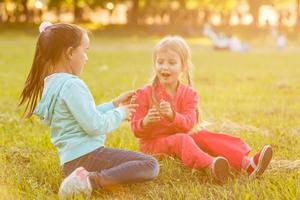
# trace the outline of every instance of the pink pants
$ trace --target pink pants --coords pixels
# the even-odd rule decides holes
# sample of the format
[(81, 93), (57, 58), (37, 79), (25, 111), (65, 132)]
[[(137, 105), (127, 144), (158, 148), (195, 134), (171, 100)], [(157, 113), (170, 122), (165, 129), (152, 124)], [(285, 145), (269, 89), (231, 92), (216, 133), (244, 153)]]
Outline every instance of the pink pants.
[(211, 164), (214, 157), (219, 156), (225, 157), (229, 162), (232, 168), (239, 170), (242, 168), (242, 161), (244, 157), (248, 155), (251, 149), (248, 145), (239, 138), (228, 135), (227, 134), (213, 133), (206, 130), (202, 130), (197, 133), (191, 135), (184, 133), (180, 133), (176, 134), (148, 140), (140, 140), (140, 147), (141, 151), (150, 154), (165, 154), (177, 157), (181, 159), (184, 165), (194, 168), (198, 169), (202, 169), (207, 167)]

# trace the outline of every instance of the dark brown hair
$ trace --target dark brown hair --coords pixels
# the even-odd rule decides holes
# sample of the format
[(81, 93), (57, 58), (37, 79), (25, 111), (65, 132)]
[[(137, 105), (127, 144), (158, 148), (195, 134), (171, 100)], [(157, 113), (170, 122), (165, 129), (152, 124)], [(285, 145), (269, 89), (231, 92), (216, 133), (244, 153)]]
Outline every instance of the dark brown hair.
[(24, 113), (25, 117), (30, 117), (33, 113), (38, 101), (41, 97), (43, 91), (44, 85), (44, 78), (54, 72), (53, 66), (58, 62), (62, 55), (65, 50), (70, 47), (77, 48), (81, 43), (83, 35), (86, 31), (78, 26), (70, 24), (61, 23), (57, 23), (47, 27), (46, 29), (39, 34), (38, 39), (36, 45), (35, 53), (30, 71), (27, 77), (22, 93), (21, 93), (19, 106), (26, 104), (26, 107)]

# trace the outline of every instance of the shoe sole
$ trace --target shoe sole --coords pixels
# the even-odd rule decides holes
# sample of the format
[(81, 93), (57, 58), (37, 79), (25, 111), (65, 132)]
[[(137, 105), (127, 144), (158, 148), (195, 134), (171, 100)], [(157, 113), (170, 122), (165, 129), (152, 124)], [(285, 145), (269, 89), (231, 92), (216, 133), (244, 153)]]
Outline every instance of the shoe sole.
[(224, 183), (228, 180), (230, 174), (229, 169), (229, 165), (227, 159), (226, 159), (222, 157), (217, 157), (214, 161), (212, 171), (214, 176), (217, 181), (223, 184)]
[(267, 168), (271, 161), (273, 153), (272, 147), (269, 145), (268, 145), (264, 147), (259, 158), (258, 164), (256, 169), (252, 173), (249, 177), (251, 179), (253, 179), (257, 177), (262, 175)]

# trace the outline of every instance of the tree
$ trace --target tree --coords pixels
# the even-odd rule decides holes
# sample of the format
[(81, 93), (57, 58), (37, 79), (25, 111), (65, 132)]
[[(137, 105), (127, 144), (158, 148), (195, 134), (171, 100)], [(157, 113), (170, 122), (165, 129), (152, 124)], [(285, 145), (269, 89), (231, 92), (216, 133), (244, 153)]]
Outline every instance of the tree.
[(234, 9), (238, 2), (238, 0), (225, 0), (221, 1), (215, 0), (211, 0), (210, 4), (214, 6), (214, 10), (218, 11), (221, 14), (222, 18), (222, 23), (224, 26), (228, 26), (229, 24), (231, 14), (233, 9)]
[(297, 9), (297, 5), (298, 0), (273, 0), (273, 4), (276, 9), (277, 10), (279, 15), (278, 24), (279, 29), (281, 29), (282, 26), (283, 28), (283, 23), (282, 23), (284, 18), (286, 18), (290, 17), (290, 11), (289, 13), (288, 9), (291, 5), (295, 5), (296, 10)]
[(224, 1), (216, 0), (203, 0), (197, 2), (197, 6), (204, 14), (203, 21), (204, 23), (209, 21), (210, 17), (213, 12), (217, 12), (220, 13), (223, 26), (224, 25), (229, 25), (230, 14), (235, 7), (239, 1), (240, 0), (222, 0)]
[(25, 22), (28, 22), (29, 19), (28, 6), (27, 7), (28, 0), (18, 0), (18, 4), (21, 5), (22, 5), (22, 13), (25, 17)]
[(48, 5), (49, 9), (55, 9), (56, 13), (56, 16), (58, 20), (60, 17), (61, 7), (65, 1), (66, 0), (49, 0), (49, 1)]
[(250, 8), (250, 12), (253, 18), (253, 22), (252, 23), (254, 27), (258, 27), (259, 23), (259, 10), (262, 5), (271, 4), (273, 3), (273, 0), (247, 0), (248, 4)]
[[(87, 5), (91, 6), (90, 7), (90, 8), (95, 9), (96, 7), (100, 7), (106, 9), (108, 9), (107, 6), (108, 3), (113, 3), (115, 5), (119, 3), (127, 2), (127, 0), (86, 0)], [(114, 8), (110, 9), (109, 8), (110, 13), (112, 13)]]
[(77, 22), (81, 22), (82, 20), (82, 13), (81, 9), (78, 5), (79, 1), (77, 0), (73, 0), (74, 17), (74, 21)]
[(134, 26), (138, 25), (139, 10), (140, 2), (139, 0), (132, 0), (132, 7), (129, 13), (128, 14), (128, 22), (130, 25), (134, 25)]
[(297, 0), (297, 19), (296, 26), (296, 30), (299, 30), (300, 28), (300, 0)]

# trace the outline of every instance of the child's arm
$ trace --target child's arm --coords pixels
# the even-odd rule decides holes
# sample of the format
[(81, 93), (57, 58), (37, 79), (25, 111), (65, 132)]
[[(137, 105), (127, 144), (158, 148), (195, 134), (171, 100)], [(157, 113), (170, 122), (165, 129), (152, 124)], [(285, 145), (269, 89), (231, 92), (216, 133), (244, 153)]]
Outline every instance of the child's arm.
[(100, 113), (104, 113), (115, 108), (115, 107), (112, 102), (106, 102), (108, 103), (104, 103), (97, 106), (97, 109)]
[(87, 134), (92, 136), (97, 135), (106, 134), (119, 127), (122, 120), (126, 117), (126, 113), (123, 108), (118, 108), (110, 110), (104, 113), (98, 111), (93, 98), (86, 85), (80, 80), (76, 79), (67, 85), (64, 92), (62, 92), (62, 97), (71, 112), (76, 120)]
[(141, 138), (149, 137), (152, 131), (152, 129), (150, 126), (144, 127), (142, 124), (144, 119), (148, 112), (149, 106), (149, 97), (146, 93), (146, 91), (140, 90), (137, 93), (135, 103), (139, 105), (136, 110), (136, 111), (133, 116), (131, 122), (131, 128), (134, 133), (136, 137)]
[(129, 104), (131, 99), (135, 94), (135, 92), (133, 91), (128, 91), (123, 93), (111, 101), (112, 102), (104, 103), (102, 104), (97, 106), (97, 110), (102, 113), (104, 113), (115, 108), (119, 107), (121, 105), (125, 105)]
[(197, 121), (197, 115), (196, 110), (198, 102), (198, 96), (196, 92), (197, 91), (191, 90), (187, 93), (186, 97), (183, 102), (182, 109), (180, 112), (175, 112), (174, 110), (174, 114), (175, 114), (173, 122), (171, 122), (172, 124), (183, 132), (187, 132), (189, 131), (196, 125)]

